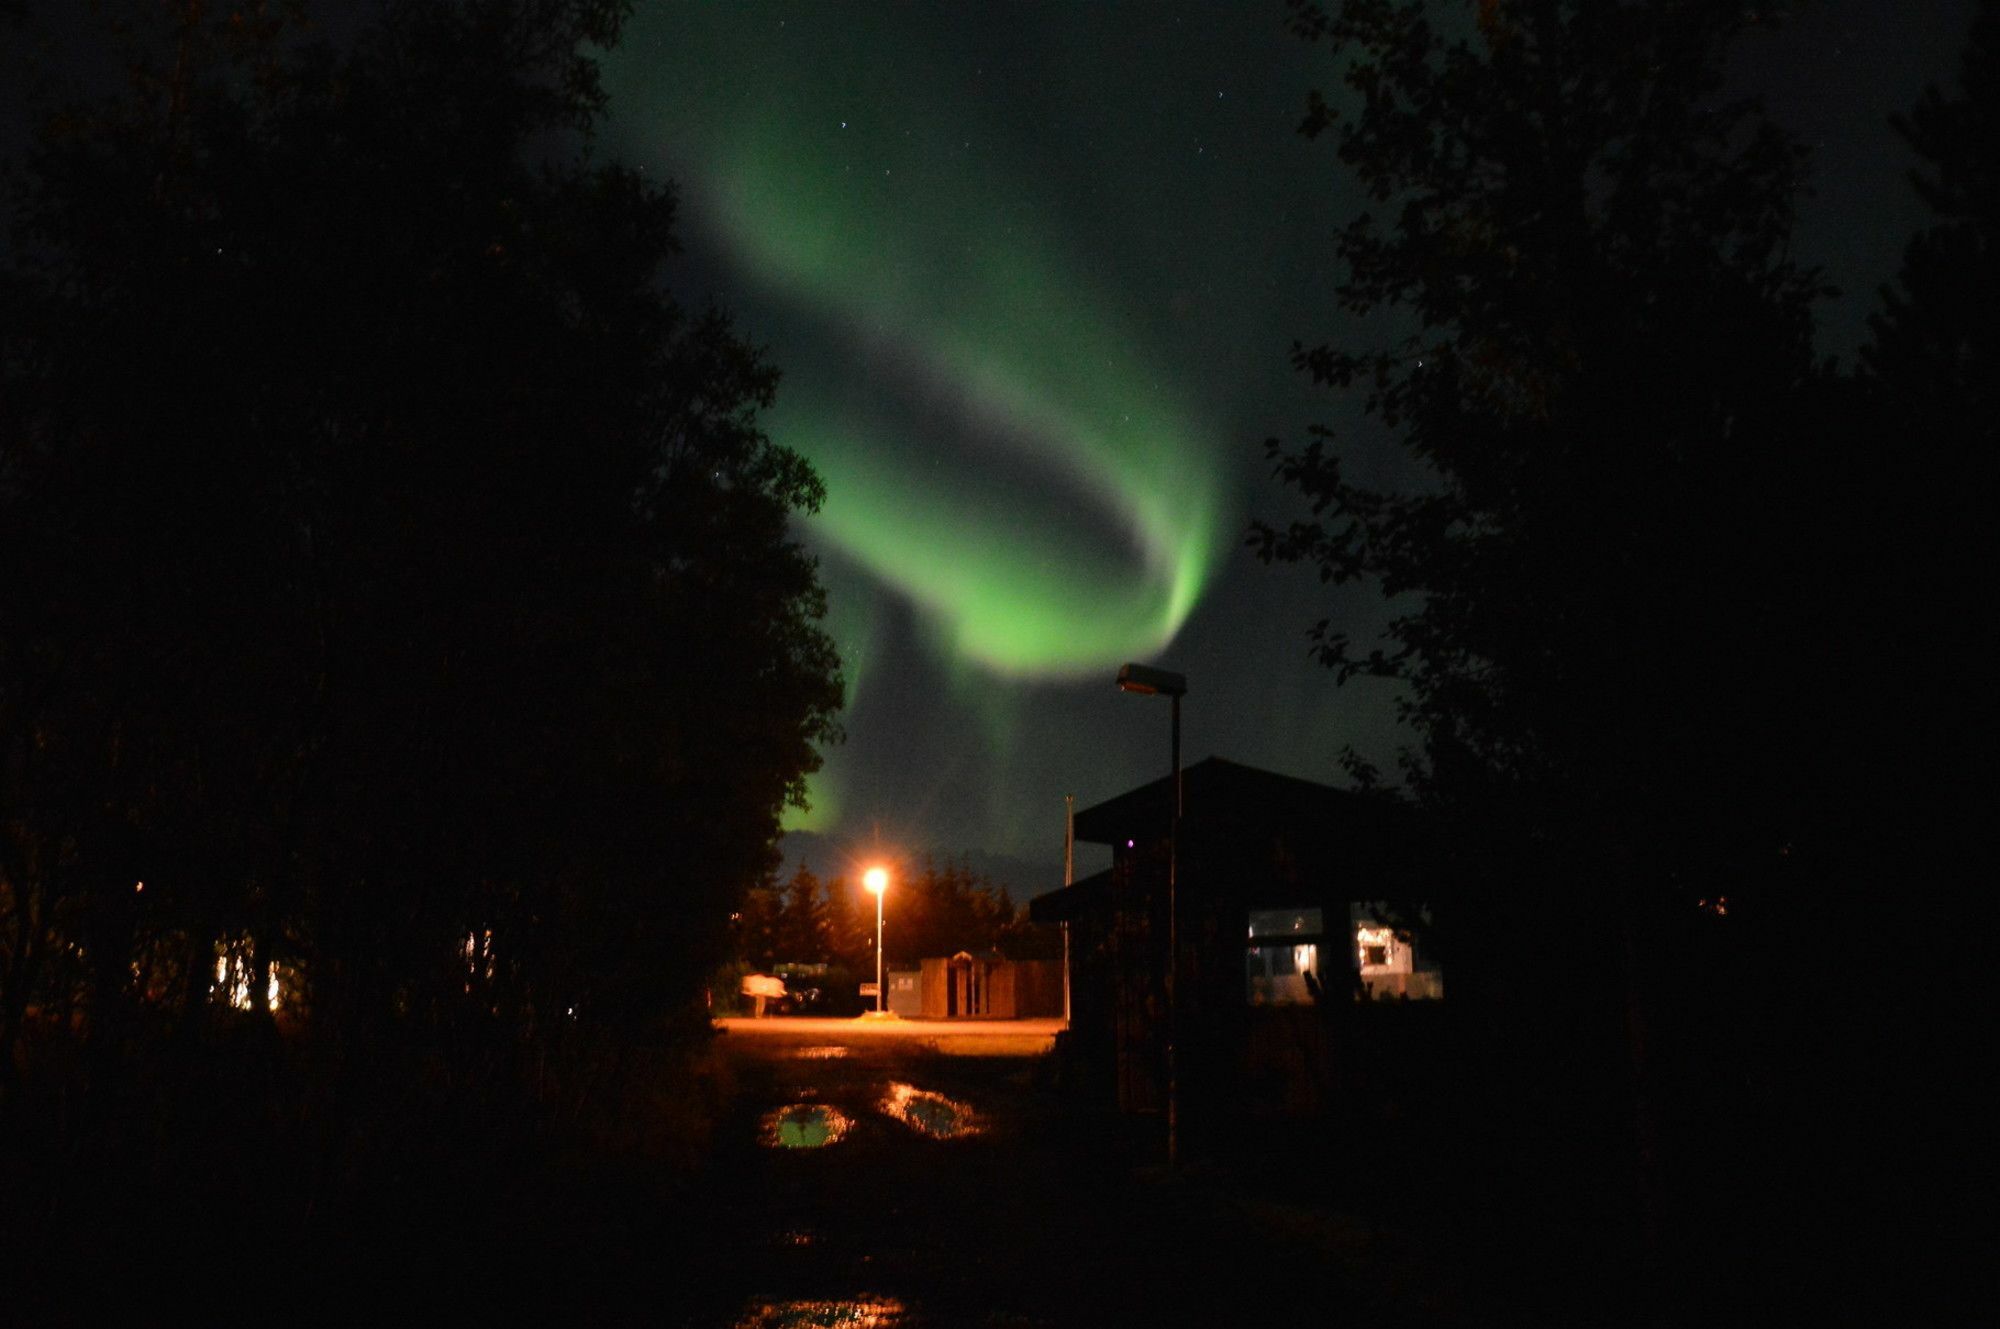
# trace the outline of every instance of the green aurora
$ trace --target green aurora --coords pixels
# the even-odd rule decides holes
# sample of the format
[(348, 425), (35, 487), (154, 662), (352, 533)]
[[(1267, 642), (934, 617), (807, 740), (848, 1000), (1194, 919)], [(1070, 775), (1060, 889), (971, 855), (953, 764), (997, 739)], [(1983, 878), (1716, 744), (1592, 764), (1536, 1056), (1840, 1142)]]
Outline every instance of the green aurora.
[[(1090, 278), (1091, 263), (1065, 251), (1062, 221), (1030, 203), (1033, 191), (974, 134), (978, 108), (907, 80), (869, 88), (865, 108), (850, 86), (852, 64), (836, 54), (747, 71), (700, 15), (682, 15), (671, 48), (680, 55), (670, 86), (648, 76), (644, 40), (623, 47), (611, 70), (626, 139), (639, 143), (653, 123), (676, 155), (685, 197), (763, 298), (834, 334), (832, 361), (787, 366), (779, 405), (766, 420), (775, 438), (813, 460), (829, 490), (811, 535), (915, 607), (946, 661), (1021, 680), (1077, 677), (1162, 650), (1189, 618), (1227, 546), (1221, 471), (1189, 409), (1176, 401), (1115, 298)], [(744, 85), (768, 91), (745, 102)]]
[[(1317, 422), (1336, 431), (1359, 480), (1395, 488), (1419, 479), (1347, 396), (1316, 391), (1289, 361), (1295, 340), (1388, 336), (1394, 329), (1342, 321), (1330, 236), (1371, 200), (1329, 152), (1296, 133), (1310, 87), (1344, 96), (1327, 53), (1288, 32), (1284, 4), (1162, 0), (1016, 5), (649, 0), (605, 63), (609, 152), (675, 181), (682, 197), (689, 295), (716, 292), (785, 374), (767, 428), (815, 462), (829, 485), (826, 510), (804, 530), (819, 554), (849, 689), (847, 732), (790, 825), (857, 841), (1059, 858), (1064, 792), (1086, 804), (1153, 777), (1167, 754), (1161, 709), (1114, 693), (1110, 673), (1123, 658), (1152, 660), (1190, 676), (1186, 750), (1338, 783), (1337, 754), (1349, 745), (1388, 769), (1403, 742), (1394, 684), (1358, 679), (1337, 690), (1309, 654), (1304, 630), (1320, 617), (1366, 641), (1393, 611), (1372, 589), (1281, 576), (1228, 552), (1250, 517), (1288, 513), (1259, 445)], [(1911, 15), (1844, 1), (1803, 16), (1752, 61), (1815, 151), (1815, 205), (1802, 214), (1801, 251), (1862, 297), (1893, 273), (1922, 208), (1882, 183), (1909, 160), (1886, 121), (1956, 58), (1968, 13)], [(1841, 305), (1828, 347), (1844, 354), (1866, 333), (1866, 298)], [(1842, 98), (1822, 105), (1828, 82), (1796, 72), (1838, 67)], [(1886, 57), (1829, 62), (1844, 48)]]
[(1394, 714), (1337, 700), (1305, 652), (1304, 628), (1325, 606), (1314, 586), (1289, 599), (1234, 548), (1268, 472), (1257, 444), (1316, 412), (1285, 353), (1333, 302), (1321, 248), (1329, 213), (1313, 147), (1294, 133), (1312, 54), (1285, 32), (1281, 17), (1192, 2), (1028, 7), (676, 3), (643, 4), (606, 65), (608, 153), (673, 182), (681, 200), (689, 296), (715, 292), (784, 374), (765, 428), (813, 462), (827, 483), (827, 504), (801, 531), (818, 554), (848, 689), (847, 732), (784, 825), (839, 841), (1059, 859), (1064, 792), (1088, 799), (1127, 787), (1164, 760), (1165, 718), (1110, 688), (1118, 663), (1151, 659), (1199, 678), (1187, 742), (1275, 769), (1322, 775), (1343, 742), (1359, 738), (1379, 753)]

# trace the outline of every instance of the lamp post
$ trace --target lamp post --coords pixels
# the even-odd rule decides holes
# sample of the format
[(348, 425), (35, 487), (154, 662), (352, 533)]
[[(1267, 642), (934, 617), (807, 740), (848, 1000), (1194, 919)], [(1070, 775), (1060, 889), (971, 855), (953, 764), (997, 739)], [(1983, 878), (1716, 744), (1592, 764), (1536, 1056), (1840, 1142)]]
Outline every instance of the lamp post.
[(1177, 1002), (1178, 940), (1177, 885), (1178, 840), (1182, 815), (1182, 791), (1180, 749), (1180, 704), (1188, 686), (1184, 675), (1127, 662), (1118, 672), (1117, 685), (1122, 691), (1144, 695), (1167, 695), (1171, 701), (1171, 809), (1167, 882), (1167, 962), (1165, 968), (1166, 1027), (1165, 1037), (1167, 1108), (1167, 1159), (1170, 1169), (1178, 1165), (1178, 1094), (1176, 1052), (1178, 1011)]
[[(1070, 922), (1065, 918), (1060, 925), (1063, 945), (1063, 1018), (1066, 1029), (1072, 1019), (1072, 964)], [(1064, 855), (1064, 884), (1066, 888), (1073, 884), (1074, 861), (1074, 794), (1065, 795), (1066, 811), (1066, 825)]]
[(864, 875), (864, 885), (866, 890), (875, 897), (877, 922), (876, 952), (877, 986), (877, 1015), (885, 1010), (883, 938), (883, 909), (888, 877), (886, 870), (878, 866), (868, 869)]

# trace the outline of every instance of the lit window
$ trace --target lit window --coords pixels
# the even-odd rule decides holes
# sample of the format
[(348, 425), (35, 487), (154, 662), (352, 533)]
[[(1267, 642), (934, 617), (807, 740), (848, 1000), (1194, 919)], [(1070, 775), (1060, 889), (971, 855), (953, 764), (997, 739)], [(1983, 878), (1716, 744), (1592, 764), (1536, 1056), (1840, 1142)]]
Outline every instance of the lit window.
[[(214, 949), (216, 959), (215, 979), (210, 988), (210, 992), (238, 1011), (251, 1011), (257, 1007), (258, 1001), (253, 992), (255, 950), (253, 941), (247, 933), (239, 933), (216, 941)], [(274, 965), (269, 968), (262, 1004), (266, 1010), (276, 1012), (281, 1006), (281, 990), (278, 966)]]
[(1248, 935), (1253, 941), (1264, 938), (1289, 937), (1317, 940), (1323, 933), (1323, 913), (1318, 907), (1311, 908), (1250, 910), (1248, 914)]
[(1392, 928), (1377, 926), (1357, 926), (1356, 931), (1357, 961), (1364, 971), (1386, 968), (1406, 968)]
[(1323, 930), (1323, 911), (1315, 907), (1249, 910), (1248, 916), (1246, 960), (1246, 999), (1253, 1005), (1309, 1004), (1321, 977), (1319, 953)]

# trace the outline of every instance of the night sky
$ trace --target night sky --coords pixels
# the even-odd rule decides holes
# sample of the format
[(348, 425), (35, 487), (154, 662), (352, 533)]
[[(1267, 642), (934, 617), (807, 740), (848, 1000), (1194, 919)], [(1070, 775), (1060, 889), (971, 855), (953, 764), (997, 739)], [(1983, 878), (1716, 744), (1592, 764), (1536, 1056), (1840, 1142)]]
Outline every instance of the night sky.
[[(1265, 438), (1356, 421), (1351, 406), (1313, 393), (1288, 364), (1292, 340), (1353, 334), (1335, 308), (1331, 233), (1355, 202), (1330, 150), (1295, 134), (1307, 88), (1326, 85), (1327, 54), (1288, 35), (1279, 3), (1033, 6), (661, 5), (644, 7), (609, 66), (615, 152), (680, 185), (693, 288), (716, 294), (785, 373), (770, 431), (811, 458), (828, 483), (828, 503), (804, 533), (820, 554), (849, 685), (848, 736), (813, 783), (813, 808), (789, 824), (833, 837), (814, 866), (839, 872), (846, 852), (999, 854), (1058, 864), (1065, 792), (1086, 806), (1165, 770), (1169, 708), (1112, 688), (1119, 662), (1145, 660), (1188, 674), (1183, 756), (1213, 755), (1334, 782), (1345, 745), (1392, 769), (1401, 734), (1389, 685), (1359, 680), (1341, 689), (1307, 654), (1306, 628), (1326, 611), (1360, 634), (1387, 615), (1372, 591), (1325, 592), (1309, 570), (1263, 567), (1242, 547), (1248, 519), (1291, 511), (1263, 456)], [(1824, 349), (1849, 356), (1920, 212), (1902, 178), (1910, 161), (1885, 121), (1954, 70), (1972, 4), (1812, 5), (1785, 32), (1742, 45), (1736, 67), (1817, 154), (1799, 245), (1847, 293), (1824, 311)], [(1404, 465), (1378, 429), (1350, 435), (1376, 480), (1393, 481)]]

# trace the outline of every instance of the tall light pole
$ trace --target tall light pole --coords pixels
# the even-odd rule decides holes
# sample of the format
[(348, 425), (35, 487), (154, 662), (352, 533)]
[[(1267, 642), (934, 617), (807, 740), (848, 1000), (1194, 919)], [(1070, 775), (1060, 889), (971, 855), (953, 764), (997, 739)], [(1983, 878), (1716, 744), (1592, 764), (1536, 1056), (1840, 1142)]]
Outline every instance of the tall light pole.
[[(1069, 919), (1064, 919), (1060, 925), (1063, 944), (1063, 1017), (1066, 1027), (1072, 1019), (1071, 990), (1071, 940)], [(1066, 809), (1066, 825), (1064, 855), (1064, 887), (1073, 885), (1074, 857), (1074, 795), (1068, 793), (1065, 797)]]
[(888, 878), (886, 870), (878, 866), (868, 869), (864, 875), (864, 885), (866, 890), (875, 897), (877, 921), (876, 954), (877, 982), (877, 1015), (885, 1010), (883, 938), (883, 910)]
[(1167, 1095), (1167, 1160), (1170, 1168), (1178, 1166), (1178, 1094), (1176, 1052), (1178, 1015), (1177, 996), (1178, 942), (1177, 879), (1178, 840), (1182, 815), (1182, 791), (1180, 749), (1180, 704), (1188, 685), (1183, 675), (1128, 662), (1118, 672), (1117, 685), (1121, 690), (1142, 695), (1167, 695), (1171, 700), (1171, 808), (1167, 886), (1167, 962), (1165, 968), (1166, 1031), (1165, 1040)]

